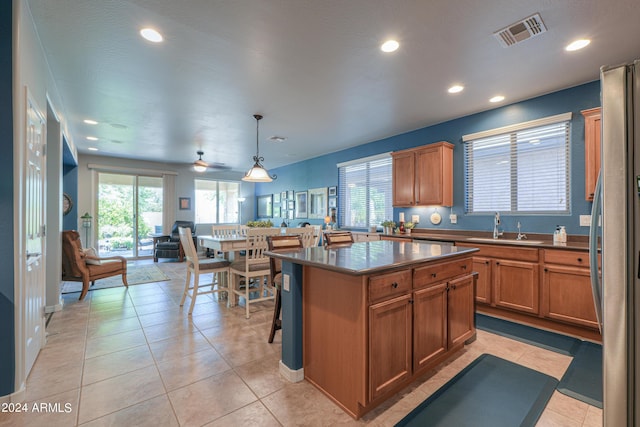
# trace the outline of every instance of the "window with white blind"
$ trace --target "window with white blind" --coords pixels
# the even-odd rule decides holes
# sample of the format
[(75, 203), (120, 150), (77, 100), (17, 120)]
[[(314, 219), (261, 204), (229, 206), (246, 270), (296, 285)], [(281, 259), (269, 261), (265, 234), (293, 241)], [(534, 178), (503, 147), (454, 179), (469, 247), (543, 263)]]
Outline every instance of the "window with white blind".
[(367, 228), (371, 226), (378, 225), (384, 220), (393, 218), (392, 195), (392, 160), (389, 153), (379, 155), (338, 164), (339, 172), (339, 195), (338, 212), (339, 226), (349, 228)]
[(526, 214), (570, 214), (570, 125), (571, 113), (559, 115), (506, 127), (464, 136), (465, 200), (466, 213), (477, 213), (494, 212)]

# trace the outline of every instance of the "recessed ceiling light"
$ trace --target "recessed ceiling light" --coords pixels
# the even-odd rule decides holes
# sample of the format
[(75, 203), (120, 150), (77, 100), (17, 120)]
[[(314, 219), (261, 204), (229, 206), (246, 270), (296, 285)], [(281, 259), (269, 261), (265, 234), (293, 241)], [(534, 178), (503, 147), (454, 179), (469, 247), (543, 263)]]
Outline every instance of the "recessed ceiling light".
[(448, 92), (452, 94), (461, 92), (464, 88), (464, 86), (458, 85), (452, 85), (448, 90)]
[(505, 97), (501, 95), (498, 95), (491, 98), (490, 98), (489, 102), (494, 103), (500, 102), (504, 100), (505, 98)]
[(383, 52), (387, 52), (388, 53), (396, 51), (399, 47), (399, 43), (395, 40), (388, 40), (383, 43), (380, 48)]
[(91, 136), (87, 136), (86, 139), (92, 141), (97, 141), (98, 139), (97, 137)]
[(588, 39), (579, 39), (572, 42), (568, 45), (565, 48), (566, 51), (574, 51), (579, 50), (585, 47), (590, 44), (591, 41)]
[(163, 41), (163, 37), (159, 32), (154, 29), (150, 28), (144, 28), (140, 30), (140, 32), (141, 36), (147, 40), (154, 43), (158, 43)]
[(85, 119), (84, 122), (85, 123), (91, 125), (97, 125), (98, 123), (97, 121), (89, 119)]
[(98, 148), (92, 147), (88, 147), (88, 150), (91, 151), (99, 151)]

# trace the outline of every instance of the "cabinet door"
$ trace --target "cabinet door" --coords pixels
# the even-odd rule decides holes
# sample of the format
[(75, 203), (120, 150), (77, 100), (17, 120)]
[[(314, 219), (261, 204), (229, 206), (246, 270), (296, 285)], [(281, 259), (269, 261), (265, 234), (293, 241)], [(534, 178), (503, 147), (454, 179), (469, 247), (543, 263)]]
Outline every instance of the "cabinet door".
[(585, 194), (586, 200), (592, 201), (594, 195), (596, 182), (600, 170), (601, 158), (600, 160), (601, 148), (601, 108), (592, 108), (594, 109), (585, 110), (581, 112), (585, 120)]
[(478, 272), (478, 277), (476, 281), (476, 285), (475, 300), (480, 303), (491, 304), (491, 259), (484, 257), (473, 257), (473, 271)]
[(436, 285), (432, 285), (424, 289), (414, 292), (413, 314), (414, 320), (413, 338), (414, 352), (413, 366), (416, 371), (428, 364), (435, 358), (447, 351), (447, 283), (441, 283)]
[(392, 179), (393, 206), (414, 206), (414, 186), (415, 164), (415, 156), (413, 152), (408, 153), (394, 154), (393, 157), (392, 170), (393, 174)]
[(369, 307), (369, 396), (371, 400), (383, 394), (408, 378), (411, 374), (411, 338), (412, 322), (410, 301), (411, 295), (407, 294)]
[(448, 344), (449, 348), (467, 340), (473, 336), (475, 330), (475, 326), (474, 318), (475, 314), (474, 287), (475, 276), (468, 275), (449, 282), (447, 302), (448, 300)]
[(588, 327), (598, 328), (591, 288), (590, 271), (584, 268), (570, 267), (551, 265), (545, 265), (543, 271), (542, 299), (541, 310), (545, 317)]
[(493, 278), (493, 291), (494, 305), (502, 307), (535, 314), (539, 314), (539, 267), (538, 263), (525, 262), (499, 259), (494, 261), (492, 268)]
[(445, 145), (438, 144), (437, 146), (425, 148), (417, 152), (416, 157), (415, 202), (416, 205), (433, 205), (452, 206), (453, 193), (452, 186), (453, 176), (452, 167), (453, 163), (452, 156), (452, 149)]

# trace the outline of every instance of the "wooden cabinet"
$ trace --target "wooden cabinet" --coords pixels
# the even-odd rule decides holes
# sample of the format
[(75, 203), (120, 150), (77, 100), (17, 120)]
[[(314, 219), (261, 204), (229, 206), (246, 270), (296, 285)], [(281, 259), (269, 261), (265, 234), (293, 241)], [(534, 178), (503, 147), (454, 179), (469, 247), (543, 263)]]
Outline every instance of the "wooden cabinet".
[(504, 259), (497, 259), (493, 261), (492, 271), (493, 283), (493, 304), (497, 306), (535, 314), (539, 313), (539, 278), (538, 274), (539, 268), (538, 263), (527, 262)]
[[(369, 398), (373, 400), (406, 382), (408, 378), (436, 363), (451, 350), (459, 347), (475, 333), (474, 275), (470, 273), (472, 264), (471, 257), (416, 268), (412, 270), (407, 270), (370, 277), (369, 282), (369, 336)], [(413, 283), (413, 292), (409, 289)]]
[(597, 329), (598, 326), (591, 287), (588, 253), (583, 252), (555, 250), (544, 250), (543, 278), (542, 283), (542, 298), (541, 307), (543, 316), (552, 319)]
[(595, 189), (597, 178), (600, 170), (601, 158), (601, 107), (581, 111), (585, 121), (585, 194), (586, 200), (592, 201), (594, 196)]
[(369, 392), (370, 398), (374, 399), (404, 382), (412, 375), (412, 311), (410, 301), (411, 295), (407, 294), (369, 307), (369, 349), (370, 359), (369, 370), (370, 388)]
[(453, 144), (446, 142), (440, 142), (413, 149), (400, 151), (392, 153), (393, 161), (393, 206), (400, 207), (423, 206), (433, 205), (452, 206), (453, 202)]
[(539, 314), (539, 276), (538, 249), (509, 246), (472, 244), (464, 243), (457, 246), (468, 247), (476, 247), (481, 250), (473, 256), (473, 269), (479, 273), (476, 288), (476, 302), (532, 314)]
[(479, 256), (473, 256), (473, 271), (477, 272), (478, 276), (476, 282), (475, 300), (480, 303), (488, 304), (492, 301), (491, 290), (492, 289), (491, 282), (491, 267), (492, 263), (490, 258)]

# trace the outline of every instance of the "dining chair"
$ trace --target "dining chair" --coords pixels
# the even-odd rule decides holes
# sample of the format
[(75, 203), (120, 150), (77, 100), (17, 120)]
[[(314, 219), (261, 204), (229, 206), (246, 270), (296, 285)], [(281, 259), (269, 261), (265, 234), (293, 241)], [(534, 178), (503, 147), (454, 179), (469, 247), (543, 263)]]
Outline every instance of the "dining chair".
[(349, 231), (339, 231), (337, 232), (325, 233), (324, 237), (325, 239), (325, 246), (347, 245), (354, 243), (353, 234)]
[[(281, 228), (247, 228), (247, 235), (246, 254), (242, 259), (232, 262), (230, 266), (231, 282), (231, 291), (234, 295), (234, 304), (236, 296), (242, 296), (245, 300), (246, 318), (250, 318), (250, 303), (274, 299), (275, 293), (273, 286), (267, 281), (270, 273), (269, 257), (263, 253), (268, 249), (267, 236), (281, 235)], [(250, 298), (250, 294), (252, 290), (259, 293), (257, 297)], [(240, 282), (240, 277), (244, 277), (244, 289), (241, 289)], [(267, 284), (266, 290), (265, 283)]]
[(285, 231), (287, 235), (300, 235), (303, 247), (312, 247), (315, 239), (314, 234), (314, 228), (308, 226), (303, 227), (294, 227), (286, 228)]
[[(281, 329), (281, 322), (280, 318), (281, 306), (282, 270), (282, 262), (279, 258), (270, 257), (270, 270), (269, 281), (276, 290), (274, 310), (271, 329), (268, 340), (269, 344), (273, 342), (277, 330)], [(267, 242), (269, 251), (285, 251), (298, 250), (303, 248), (303, 242), (300, 235), (282, 235), (280, 236), (267, 236)]]
[[(189, 296), (191, 301), (188, 314), (191, 315), (194, 308), (197, 296), (207, 294), (228, 292), (228, 280), (230, 261), (219, 258), (211, 258), (199, 259), (192, 237), (192, 233), (189, 228), (179, 227), (179, 238), (184, 250), (187, 267), (187, 273), (185, 285), (180, 305), (181, 307), (184, 305), (186, 297)], [(212, 274), (211, 283), (200, 285), (200, 274)], [(193, 284), (191, 284), (191, 277), (193, 274)]]

